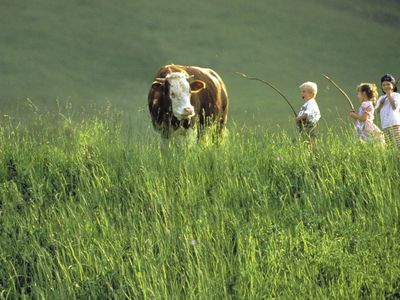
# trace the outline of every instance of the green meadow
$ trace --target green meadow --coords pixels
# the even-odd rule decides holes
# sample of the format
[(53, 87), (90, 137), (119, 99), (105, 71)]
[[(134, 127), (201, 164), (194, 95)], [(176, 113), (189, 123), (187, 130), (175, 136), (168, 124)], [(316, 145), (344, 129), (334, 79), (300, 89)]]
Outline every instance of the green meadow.
[(297, 88), (303, 81), (312, 80), (320, 85), (320, 107), (329, 126), (334, 126), (339, 118), (346, 118), (347, 106), (340, 96), (320, 74), (328, 73), (352, 95), (359, 82), (369, 81), (377, 82), (381, 75), (388, 72), (400, 78), (400, 56), (396, 48), (400, 43), (399, 21), (400, 6), (397, 0), (388, 0), (382, 3), (371, 0), (322, 0), (297, 1), (291, 0), (247, 1), (241, 0), (200, 2), (189, 0), (159, 1), (125, 0), (114, 3), (105, 0), (91, 1), (86, 0), (56, 1), (45, 0), (25, 1), (2, 0), (0, 4), (0, 91), (1, 111), (8, 113), (23, 105), (28, 96), (36, 104), (54, 108), (56, 98), (63, 102), (70, 101), (76, 109), (109, 101), (135, 119), (143, 117), (148, 120), (147, 113), (140, 113), (146, 106), (147, 92), (154, 75), (161, 65), (171, 63), (213, 67), (225, 81), (231, 97), (231, 118), (239, 123), (254, 126), (260, 125), (272, 128), (289, 128), (290, 111), (272, 90), (257, 83), (245, 81), (233, 73), (239, 71), (267, 79), (286, 93), (295, 106), (301, 106)]
[(34, 129), (11, 125), (3, 126), (0, 133), (2, 167), (0, 171), (0, 297), (4, 299), (23, 298), (50, 299), (245, 299), (397, 299), (400, 294), (399, 171), (398, 152), (369, 145), (358, 144), (345, 134), (329, 133), (311, 154), (306, 146), (282, 133), (270, 133), (263, 128), (253, 129), (233, 128), (224, 142), (218, 145), (207, 143), (184, 146), (179, 144), (160, 150), (159, 141), (151, 136), (144, 137), (140, 132), (133, 133), (128, 140), (123, 137), (118, 115), (109, 110), (97, 117), (74, 123), (66, 114), (55, 116), (37, 115)]
[[(388, 0), (383, 4), (372, 0), (240, 1), (118, 1), (21, 1), (1, 0), (0, 5), (0, 299), (400, 299), (400, 159), (397, 150), (358, 143), (354, 140), (346, 100), (320, 75), (327, 72), (352, 96), (358, 83), (366, 81), (377, 82), (384, 72), (400, 77), (400, 57), (396, 48), (400, 41), (398, 19), (400, 4), (394, 0)], [(152, 128), (147, 108), (147, 93), (157, 68), (168, 63), (213, 67), (225, 80), (231, 100), (228, 134), (220, 144), (214, 144), (206, 140), (199, 144), (175, 141), (163, 146)], [(284, 92), (296, 108), (301, 106), (297, 88), (303, 81), (312, 80), (319, 84), (319, 102), (322, 113), (320, 137), (312, 151), (298, 138), (289, 107), (269, 87), (237, 77), (236, 70), (271, 81)]]

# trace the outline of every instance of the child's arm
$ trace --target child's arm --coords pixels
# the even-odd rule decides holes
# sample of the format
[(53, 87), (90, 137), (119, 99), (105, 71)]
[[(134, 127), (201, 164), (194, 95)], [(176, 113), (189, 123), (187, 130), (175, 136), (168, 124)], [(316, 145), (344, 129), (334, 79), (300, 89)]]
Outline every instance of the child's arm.
[(390, 105), (393, 110), (396, 110), (397, 108), (398, 102), (397, 104), (394, 98), (394, 95), (391, 93), (387, 93), (387, 98), (389, 101)]
[(350, 111), (349, 114), (349, 116), (355, 120), (360, 120), (358, 121), (364, 122), (368, 120), (369, 116), (370, 115), (366, 112), (361, 116), (354, 112), (355, 111)]
[(377, 104), (376, 106), (376, 110), (378, 114), (379, 114), (384, 104), (385, 100), (385, 98), (380, 98), (382, 99), (379, 99)]

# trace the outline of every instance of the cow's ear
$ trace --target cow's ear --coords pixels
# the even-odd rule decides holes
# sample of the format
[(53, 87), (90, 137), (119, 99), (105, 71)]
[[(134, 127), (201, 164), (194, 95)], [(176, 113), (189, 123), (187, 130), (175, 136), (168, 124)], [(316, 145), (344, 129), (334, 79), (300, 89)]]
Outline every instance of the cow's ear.
[(156, 81), (155, 80), (152, 84), (152, 88), (158, 91), (162, 90), (164, 87), (164, 82)]
[(190, 83), (191, 92), (195, 94), (200, 92), (201, 91), (206, 88), (206, 83), (203, 81), (199, 80), (195, 80)]

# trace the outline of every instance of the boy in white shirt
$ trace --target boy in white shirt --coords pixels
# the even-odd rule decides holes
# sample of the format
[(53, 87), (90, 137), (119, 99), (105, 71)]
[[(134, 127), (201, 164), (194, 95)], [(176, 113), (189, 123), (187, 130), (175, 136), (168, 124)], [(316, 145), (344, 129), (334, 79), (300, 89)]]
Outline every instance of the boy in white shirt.
[(385, 94), (378, 99), (376, 107), (377, 112), (380, 114), (382, 128), (384, 133), (386, 142), (389, 144), (395, 144), (400, 149), (400, 95), (397, 91), (396, 82), (395, 78), (391, 74), (386, 74), (381, 78), (381, 82), (382, 90)]
[(305, 134), (312, 144), (315, 140), (316, 136), (316, 132), (317, 123), (321, 117), (320, 111), (317, 103), (315, 99), (317, 95), (318, 91), (318, 87), (316, 83), (312, 82), (304, 82), (300, 87), (301, 97), (305, 102), (301, 108), (296, 119), (296, 122), (299, 127), (301, 134)]

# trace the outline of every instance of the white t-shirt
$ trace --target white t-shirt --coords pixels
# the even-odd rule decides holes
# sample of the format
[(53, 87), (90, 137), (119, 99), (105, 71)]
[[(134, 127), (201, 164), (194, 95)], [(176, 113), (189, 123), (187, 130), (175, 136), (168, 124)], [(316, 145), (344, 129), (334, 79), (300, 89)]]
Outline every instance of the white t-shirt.
[(383, 106), (380, 111), (381, 124), (383, 129), (393, 126), (398, 125), (400, 125), (400, 94), (398, 93), (391, 93), (392, 97), (394, 101), (395, 107), (394, 111), (390, 104), (389, 100), (386, 95), (381, 96), (378, 100), (376, 106), (377, 109), (380, 105), (383, 100), (384, 102)]
[(300, 110), (298, 114), (298, 117), (300, 117), (305, 114), (307, 114), (307, 118), (306, 123), (309, 124), (314, 124), (317, 122), (318, 122), (321, 117), (320, 111), (318, 106), (316, 100), (313, 98), (304, 103)]

